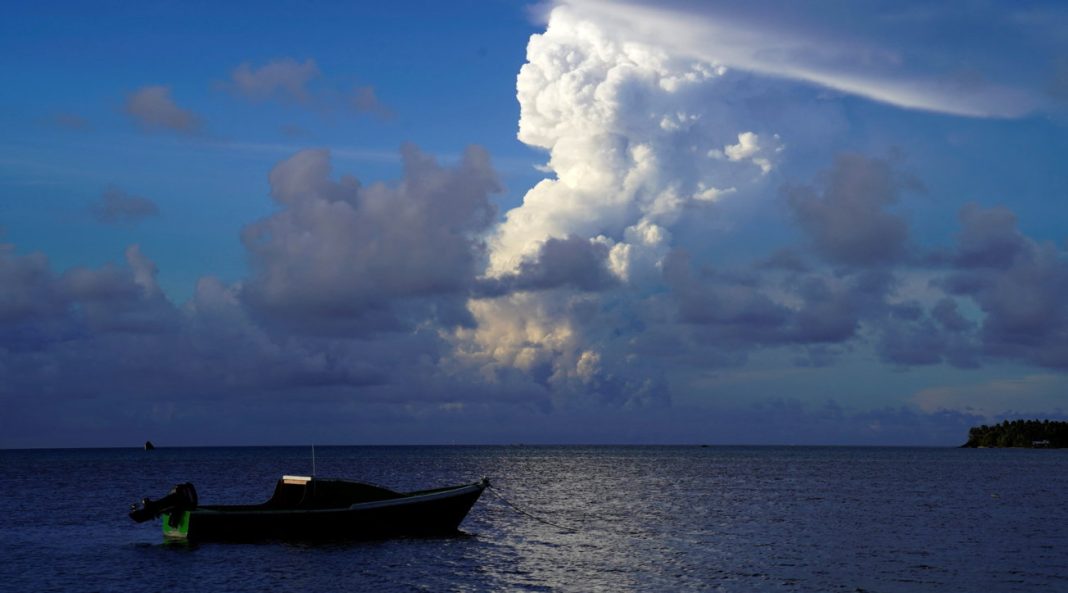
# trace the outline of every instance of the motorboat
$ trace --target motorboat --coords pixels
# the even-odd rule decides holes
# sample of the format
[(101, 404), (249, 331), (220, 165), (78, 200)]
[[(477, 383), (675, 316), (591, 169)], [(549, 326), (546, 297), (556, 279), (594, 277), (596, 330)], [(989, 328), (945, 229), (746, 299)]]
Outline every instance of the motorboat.
[(285, 475), (278, 481), (272, 496), (265, 503), (244, 505), (200, 505), (195, 487), (190, 483), (178, 484), (164, 497), (157, 500), (145, 499), (131, 507), (129, 517), (141, 523), (161, 516), (163, 534), (166, 539), (194, 541), (336, 540), (455, 534), (471, 508), (490, 483), (486, 477), (475, 483), (408, 492), (400, 492), (368, 483), (336, 479), (324, 479), (307, 476)]

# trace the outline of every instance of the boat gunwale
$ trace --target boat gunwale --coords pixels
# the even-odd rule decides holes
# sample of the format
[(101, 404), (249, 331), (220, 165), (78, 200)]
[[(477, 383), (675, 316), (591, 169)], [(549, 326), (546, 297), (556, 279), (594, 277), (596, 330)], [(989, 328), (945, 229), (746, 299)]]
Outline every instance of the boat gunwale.
[(328, 508), (308, 509), (293, 508), (285, 509), (262, 508), (262, 505), (206, 505), (200, 506), (186, 512), (191, 514), (226, 515), (273, 515), (298, 513), (305, 514), (342, 513), (354, 511), (428, 502), (463, 495), (477, 491), (481, 493), (487, 486), (483, 481), (475, 483), (407, 493), (402, 493), (396, 498), (358, 503), (347, 506), (341, 506)]

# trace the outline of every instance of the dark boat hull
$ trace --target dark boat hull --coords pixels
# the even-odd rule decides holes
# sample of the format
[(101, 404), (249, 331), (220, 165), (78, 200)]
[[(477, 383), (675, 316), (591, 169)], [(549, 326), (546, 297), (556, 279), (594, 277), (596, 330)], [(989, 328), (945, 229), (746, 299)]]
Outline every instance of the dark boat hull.
[(355, 504), (345, 508), (264, 510), (259, 508), (235, 506), (202, 506), (190, 511), (177, 511), (172, 514), (163, 514), (163, 533), (167, 538), (194, 541), (254, 541), (275, 540), (320, 541), (368, 539), (402, 536), (423, 536), (456, 534), (460, 524), (486, 487), (484, 481), (476, 484), (407, 494), (399, 498)]

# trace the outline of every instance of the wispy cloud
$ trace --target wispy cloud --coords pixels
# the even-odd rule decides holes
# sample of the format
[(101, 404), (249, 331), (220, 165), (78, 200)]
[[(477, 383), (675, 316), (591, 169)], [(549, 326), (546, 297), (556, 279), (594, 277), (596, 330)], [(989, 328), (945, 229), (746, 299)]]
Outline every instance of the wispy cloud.
[(231, 82), (224, 85), (239, 95), (254, 101), (262, 101), (274, 98), (304, 104), (311, 100), (311, 93), (308, 87), (309, 82), (322, 75), (314, 59), (308, 59), (301, 63), (292, 58), (283, 58), (271, 61), (257, 68), (246, 62), (235, 68), (231, 76)]
[(50, 122), (57, 127), (64, 129), (84, 132), (91, 130), (93, 126), (89, 120), (77, 114), (64, 112), (55, 114), (50, 118)]
[(117, 187), (111, 186), (106, 189), (99, 199), (90, 204), (90, 212), (97, 221), (108, 224), (133, 223), (158, 214), (159, 210), (155, 202), (147, 198), (129, 194)]
[(948, 410), (977, 414), (990, 418), (1026, 414), (1038, 414), (1047, 415), (1057, 410), (1059, 415), (1064, 413), (1063, 393), (1068, 385), (1068, 379), (1061, 375), (1045, 374), (1034, 374), (1015, 377), (997, 379), (970, 384), (928, 388), (918, 391), (912, 398), (912, 402), (927, 413)]
[[(602, 0), (564, 0), (565, 5), (637, 39), (718, 64), (770, 76), (795, 80), (905, 108), (976, 117), (1017, 117), (1042, 108), (1045, 101), (1041, 88), (1018, 83), (1019, 72), (1005, 73), (985, 63), (961, 70), (975, 57), (975, 45), (961, 46), (953, 35), (919, 37), (913, 32), (926, 29), (941, 13), (928, 11), (901, 20), (866, 4), (849, 13), (856, 19), (834, 19), (841, 6), (817, 3), (794, 7), (758, 2), (742, 4), (726, 2), (690, 3), (606, 2)], [(1000, 16), (1009, 26), (1009, 12)], [(988, 15), (996, 24), (999, 14)]]

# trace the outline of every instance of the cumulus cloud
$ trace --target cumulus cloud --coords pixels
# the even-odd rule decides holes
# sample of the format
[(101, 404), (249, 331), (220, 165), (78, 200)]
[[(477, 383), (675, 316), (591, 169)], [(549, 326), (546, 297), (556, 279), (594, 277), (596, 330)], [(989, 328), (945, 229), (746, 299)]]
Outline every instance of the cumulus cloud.
[(1032, 247), (1032, 243), (1018, 231), (1016, 215), (1004, 207), (984, 208), (971, 202), (960, 211), (960, 219), (963, 228), (958, 237), (958, 242), (953, 258), (953, 264), (963, 268), (1008, 268), (1022, 255), (1026, 254)]
[(360, 86), (353, 89), (349, 97), (349, 104), (353, 110), (359, 113), (366, 113), (383, 119), (387, 119), (393, 117), (393, 111), (379, 99), (373, 86)]
[[(212, 277), (201, 278), (189, 303), (174, 306), (158, 287), (156, 265), (135, 245), (127, 249), (125, 262), (96, 268), (76, 267), (54, 273), (42, 254), (19, 255), (9, 245), (0, 250), (0, 394), (5, 412), (4, 446), (41, 444), (26, 426), (40, 428), (47, 417), (52, 431), (76, 430), (80, 439), (115, 445), (147, 433), (171, 435), (171, 439), (212, 439), (210, 432), (222, 409), (237, 414), (261, 414), (263, 421), (275, 427), (308, 417), (308, 403), (329, 402), (331, 413), (320, 421), (346, 416), (357, 423), (366, 421), (365, 411), (376, 406), (416, 404), (430, 408), (442, 402), (487, 399), (490, 395), (458, 380), (458, 374), (445, 374), (439, 365), (446, 349), (428, 308), (422, 310), (428, 323), (368, 340), (358, 335), (305, 336), (298, 332), (281, 331), (248, 308), (241, 284), (227, 285)], [(361, 413), (342, 411), (359, 401)]]
[(150, 199), (129, 194), (119, 188), (113, 186), (107, 188), (99, 199), (90, 204), (90, 212), (97, 221), (108, 224), (125, 223), (133, 223), (158, 214), (159, 210), (156, 204)]
[[(124, 262), (95, 267), (77, 266), (55, 273), (44, 254), (20, 255), (7, 244), (0, 251), (0, 395), (11, 418), (39, 418), (59, 406), (102, 427), (94, 438), (109, 443), (108, 431), (130, 435), (131, 426), (150, 426), (155, 434), (194, 417), (209, 424), (219, 405), (256, 408), (270, 422), (279, 422), (292, 401), (331, 401), (331, 410), (347, 401), (370, 407), (416, 403), (422, 407), (500, 398), (509, 406), (545, 397), (535, 383), (503, 378), (506, 388), (490, 393), (471, 378), (476, 371), (449, 363), (448, 331), (471, 322), (463, 303), (475, 284), (483, 252), (479, 236), (495, 217), (488, 196), (499, 187), (485, 151), (472, 147), (454, 167), (443, 167), (414, 147), (404, 148), (405, 177), (397, 183), (362, 186), (352, 177), (332, 178), (327, 151), (306, 151), (278, 164), (269, 177), (280, 211), (250, 226), (244, 234), (255, 269), (248, 280), (228, 285), (213, 277), (200, 278), (190, 301), (177, 307), (159, 287), (157, 266), (136, 244), (126, 249)], [(4, 443), (33, 442), (22, 430), (6, 433)], [(79, 421), (73, 416), (56, 421), (63, 426)]]
[[(475, 434), (505, 442), (530, 434), (557, 440), (698, 439), (711, 431), (737, 442), (752, 437), (752, 427), (772, 428), (798, 442), (901, 442), (928, 433), (936, 443), (961, 433), (975, 416), (1005, 405), (1012, 391), (994, 389), (983, 407), (965, 405), (968, 394), (925, 391), (910, 400), (911, 408), (845, 410), (829, 401), (823, 408), (786, 399), (717, 407), (718, 390), (707, 379), (752, 360), (805, 367), (799, 374), (846, 359), (899, 368), (1006, 363), (1068, 368), (1068, 310), (1059, 299), (1068, 287), (1065, 249), (1023, 235), (1009, 209), (966, 206), (954, 245), (930, 250), (910, 228), (908, 199), (918, 183), (897, 161), (845, 153), (832, 162), (806, 150), (818, 144), (828, 123), (842, 126), (825, 97), (783, 79), (859, 94), (894, 105), (970, 115), (1005, 115), (1033, 108), (1032, 102), (1006, 107), (1013, 90), (999, 77), (983, 72), (938, 86), (944, 72), (911, 67), (919, 54), (905, 52), (878, 33), (849, 37), (829, 20), (829, 44), (814, 43), (815, 21), (829, 13), (788, 7), (761, 22), (759, 0), (729, 23), (717, 12), (718, 3), (664, 8), (579, 1), (554, 8), (545, 32), (532, 38), (517, 84), (520, 141), (547, 152), (546, 177), (498, 220), (491, 197), (501, 189), (487, 153), (472, 147), (455, 164), (443, 165), (413, 146), (402, 148), (402, 178), (391, 182), (366, 183), (334, 173), (330, 150), (303, 150), (276, 164), (267, 176), (276, 210), (242, 230), (249, 276), (229, 284), (211, 276), (198, 281), (191, 299), (178, 306), (159, 288), (157, 266), (137, 245), (129, 247), (122, 262), (52, 271), (44, 254), (18, 255), (13, 246), (0, 246), (0, 398), (15, 418), (46, 417), (51, 409), (70, 405), (102, 426), (101, 432), (133, 420), (107, 416), (103, 409), (127, 408), (139, 425), (180, 434), (179, 427), (224, 424), (217, 417), (221, 405), (274, 428), (331, 424), (338, 442), (352, 442), (353, 425), (380, 440), (396, 439), (419, 422), (447, 427), (422, 440)], [(234, 69), (230, 90), (253, 101), (278, 100), (322, 110), (348, 109), (385, 117), (389, 112), (370, 87), (331, 87), (313, 61), (280, 60)], [(735, 235), (760, 243), (772, 235), (780, 240), (748, 261), (715, 240), (730, 233), (734, 205), (781, 212), (780, 222), (801, 239), (742, 228)], [(176, 106), (165, 87), (147, 87), (129, 98), (127, 112), (145, 126), (180, 131), (196, 129), (196, 117)], [(111, 187), (91, 208), (101, 221), (135, 221), (155, 213), (153, 203)], [(802, 151), (808, 167), (801, 178), (789, 160)], [(809, 179), (817, 167), (829, 168), (807, 185), (784, 179)]]
[[(708, 204), (746, 200), (769, 190), (766, 180), (789, 151), (791, 140), (755, 117), (738, 98), (776, 88), (733, 73), (711, 54), (681, 50), (652, 32), (636, 31), (626, 12), (617, 19), (584, 2), (558, 6), (551, 12), (545, 34), (532, 36), (517, 85), (521, 111), (519, 139), (549, 152), (547, 169), (555, 175), (533, 187), (492, 234), (484, 290), (468, 304), (476, 324), (457, 333), (457, 349), (489, 373), (516, 368), (561, 393), (581, 393), (595, 376), (623, 376), (639, 352), (664, 364), (696, 368), (740, 364), (751, 351), (784, 347), (796, 351), (799, 364), (829, 364), (837, 354), (861, 347), (870, 348), (884, 361), (901, 367), (947, 363), (967, 368), (978, 364), (977, 321), (962, 312), (950, 294), (937, 304), (907, 299), (901, 285), (921, 248), (911, 241), (908, 221), (894, 210), (904, 194), (923, 188), (897, 161), (844, 153), (811, 185), (787, 185), (785, 203), (812, 250), (780, 249), (771, 260), (727, 269), (710, 266), (695, 220), (713, 224)], [(703, 353), (682, 363), (672, 352), (680, 349)]]
[(891, 302), (897, 287), (896, 275), (884, 270), (831, 271), (820, 269), (781, 272), (757, 265), (747, 269), (723, 270), (695, 266), (685, 252), (675, 252), (665, 261), (664, 270), (677, 317), (676, 333), (700, 344), (707, 351), (719, 351), (712, 359), (734, 364), (750, 352), (760, 349), (786, 347), (798, 352), (798, 364), (823, 366), (830, 363), (834, 353), (833, 347), (842, 347), (861, 340), (868, 333), (883, 334), (896, 328), (898, 320), (888, 318), (905, 315), (906, 308)]
[[(948, 342), (922, 343), (922, 323), (934, 324), (926, 314), (902, 317), (895, 266), (905, 263), (910, 247), (907, 220), (891, 211), (904, 192), (920, 186), (893, 161), (845, 154), (812, 186), (788, 186), (786, 202), (811, 243), (814, 260), (807, 264), (801, 250), (780, 251), (774, 265), (757, 264), (726, 269), (709, 266), (697, 220), (714, 229), (712, 205), (725, 201), (743, 201), (773, 190), (766, 182), (789, 151), (790, 139), (757, 118), (739, 98), (774, 88), (728, 71), (722, 64), (650, 43), (610, 18), (591, 18), (583, 6), (556, 7), (544, 34), (533, 36), (517, 83), (521, 114), (519, 140), (549, 151), (548, 170), (556, 175), (533, 187), (491, 235), (488, 270), (483, 283), (506, 293), (482, 293), (469, 303), (476, 325), (457, 332), (457, 351), (491, 376), (515, 368), (552, 389), (555, 405), (583, 398), (602, 377), (634, 377), (638, 358), (660, 369), (676, 368), (679, 377), (695, 369), (741, 364), (749, 353), (778, 347), (794, 350), (802, 364), (829, 364), (836, 355), (868, 341), (893, 364), (932, 364), (950, 355)], [(640, 396), (639, 380), (597, 383), (620, 391), (600, 401), (671, 401), (671, 384), (663, 379), (654, 382), (655, 398)], [(912, 344), (927, 345), (924, 356), (910, 356)]]
[(380, 100), (374, 87), (369, 85), (355, 86), (348, 88), (330, 83), (324, 76), (315, 60), (309, 58), (302, 62), (290, 57), (273, 59), (262, 66), (256, 67), (247, 62), (242, 63), (233, 70), (230, 81), (220, 85), (237, 95), (255, 102), (273, 100), (300, 105), (324, 113), (333, 112), (338, 110), (370, 115), (383, 119), (391, 118), (394, 112)]
[(773, 169), (770, 153), (781, 152), (783, 148), (779, 142), (779, 136), (774, 134), (770, 148), (768, 140), (762, 140), (759, 135), (752, 132), (744, 132), (739, 134), (737, 144), (727, 145), (721, 150), (714, 149), (708, 152), (710, 157), (717, 158), (726, 158), (732, 161), (750, 161), (759, 168), (764, 175), (768, 173)]
[[(0, 251), (0, 348), (9, 354), (9, 365), (0, 367), (0, 375), (6, 374), (2, 383), (15, 390), (28, 388), (30, 393), (61, 388), (68, 380), (77, 385), (78, 375), (89, 372), (92, 365), (101, 365), (99, 372), (107, 372), (115, 361), (108, 356), (133, 357), (133, 352), (114, 351), (102, 344), (109, 342), (137, 342), (160, 339), (177, 331), (181, 324), (180, 313), (165, 297), (157, 284), (155, 265), (134, 245), (126, 250), (126, 266), (109, 265), (99, 268), (73, 267), (57, 275), (51, 270), (48, 260), (41, 254), (18, 255), (10, 245)], [(87, 368), (68, 377), (62, 375), (68, 363)], [(51, 362), (40, 367), (42, 357)], [(43, 381), (40, 387), (32, 387), (35, 381)]]
[(960, 217), (963, 228), (952, 258), (955, 268), (940, 284), (952, 295), (969, 298), (979, 307), (983, 314), (979, 335), (985, 354), (1001, 357), (1015, 358), (1048, 367), (1068, 368), (1068, 308), (1062, 296), (1068, 288), (1068, 254), (1051, 244), (1037, 242), (1023, 235), (1016, 226), (1015, 216), (1003, 208), (997, 207), (986, 209), (972, 204), (962, 209)]
[(626, 311), (604, 311), (595, 295), (565, 290), (540, 292), (518, 292), (502, 298), (473, 300), (469, 305), (476, 322), (472, 327), (459, 329), (453, 334), (455, 363), (464, 368), (476, 369), (480, 381), (497, 389), (509, 389), (514, 382), (539, 386), (545, 391), (545, 409), (566, 413), (603, 406), (627, 408), (654, 408), (669, 404), (671, 399), (663, 368), (656, 357), (637, 357), (627, 335), (617, 335), (627, 316)]
[(665, 262), (665, 278), (672, 290), (671, 294), (677, 303), (679, 319), (685, 324), (704, 328), (715, 335), (704, 338), (725, 347), (749, 347), (786, 341), (792, 310), (770, 298), (759, 276), (719, 274), (711, 270), (695, 271), (687, 254), (675, 251)]
[(488, 197), (500, 188), (486, 152), (478, 147), (469, 148), (455, 169), (445, 168), (413, 146), (403, 148), (404, 180), (393, 186), (381, 183), (363, 187), (353, 176), (331, 180), (328, 150), (304, 150), (276, 166), (270, 173), (271, 195), (283, 210), (244, 229), (242, 239), (251, 256), (255, 273), (245, 286), (244, 297), (264, 315), (313, 332), (365, 332), (405, 327), (404, 318), (413, 314), (407, 307), (431, 311), (446, 323), (466, 323), (468, 318), (462, 303), (473, 286), (484, 250), (480, 235), (492, 222), (496, 212)]
[[(556, 178), (544, 180), (527, 193), (521, 207), (511, 210), (493, 238), (490, 274), (499, 275), (515, 271), (524, 259), (534, 257), (546, 239), (576, 236), (591, 239), (603, 236), (612, 249), (618, 275), (640, 274), (666, 253), (669, 229), (686, 210), (757, 183), (745, 159), (762, 158), (758, 171), (774, 167), (775, 150), (760, 151), (757, 141), (765, 132), (761, 129), (741, 128), (734, 109), (722, 97), (739, 87), (714, 63), (674, 56), (655, 46), (636, 43), (614, 30), (583, 18), (565, 6), (554, 9), (545, 34), (532, 36), (517, 85), (521, 112), (519, 140), (549, 151), (549, 168)], [(749, 142), (745, 157), (735, 151), (736, 159), (710, 157), (709, 153), (740, 142)]]
[(300, 103), (306, 103), (312, 98), (307, 84), (322, 75), (314, 60), (308, 59), (302, 63), (292, 58), (284, 58), (271, 61), (257, 68), (246, 62), (235, 68), (231, 75), (230, 89), (253, 101), (262, 101), (275, 98)]
[(517, 84), (520, 107), (519, 140), (549, 152), (548, 170), (554, 175), (533, 187), (489, 237), (489, 264), (481, 287), (494, 287), (468, 303), (476, 326), (457, 333), (457, 349), (492, 376), (517, 368), (553, 390), (556, 405), (579, 405), (583, 398), (623, 405), (651, 405), (671, 399), (662, 373), (636, 361), (635, 349), (642, 346), (629, 328), (641, 327), (658, 307), (656, 295), (665, 289), (661, 265), (673, 247), (673, 228), (682, 219), (724, 199), (742, 199), (762, 185), (779, 160), (781, 146), (773, 131), (760, 126), (742, 127), (740, 109), (722, 98), (742, 86), (714, 63), (671, 55), (655, 46), (635, 42), (565, 7), (555, 8), (545, 34), (532, 36)]
[[(1068, 335), (1068, 309), (1058, 296), (1068, 289), (1068, 254), (1051, 244), (1038, 242), (1022, 234), (1017, 227), (1015, 215), (1003, 207), (986, 208), (970, 203), (960, 211), (961, 230), (956, 243), (948, 252), (936, 251), (924, 264), (930, 277), (926, 302), (899, 299), (894, 289), (886, 292), (885, 306), (864, 322), (875, 339), (875, 346), (882, 359), (895, 365), (910, 366), (947, 363), (960, 368), (974, 368), (987, 364), (1007, 361), (1058, 369), (1068, 368), (1068, 350), (1064, 345)], [(917, 272), (903, 266), (896, 274), (902, 275)]]
[(172, 98), (170, 87), (161, 85), (152, 85), (143, 87), (132, 93), (127, 98), (124, 110), (131, 117), (143, 128), (147, 130), (168, 130), (183, 133), (193, 133), (201, 128), (201, 119), (190, 111), (179, 107)]
[(60, 277), (60, 288), (74, 315), (84, 322), (89, 331), (96, 332), (161, 333), (175, 330), (179, 323), (178, 312), (164, 296), (156, 281), (157, 266), (142, 253), (139, 246), (133, 244), (125, 252), (127, 266), (123, 268), (111, 266), (95, 269), (76, 267), (65, 271)]

